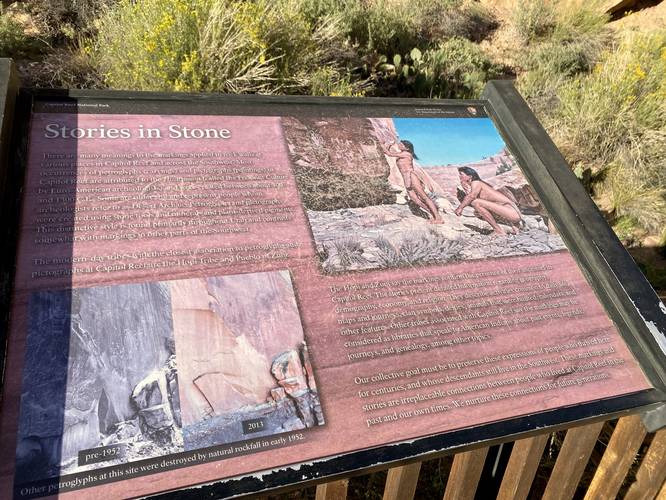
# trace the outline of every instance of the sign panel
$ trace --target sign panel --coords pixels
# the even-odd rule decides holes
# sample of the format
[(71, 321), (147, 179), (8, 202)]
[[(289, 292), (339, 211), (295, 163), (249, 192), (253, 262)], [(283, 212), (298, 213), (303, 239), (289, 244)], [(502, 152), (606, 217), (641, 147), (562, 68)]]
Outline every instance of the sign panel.
[(487, 112), (487, 104), (477, 102), (421, 107), (406, 104), (381, 110), (333, 106), (216, 105), (204, 113), (176, 100), (165, 107), (107, 99), (58, 100), (38, 99), (31, 114), (2, 423), (2, 495), (29, 498), (70, 491), (75, 495), (143, 495), (366, 450), (598, 402), (651, 394), (654, 388), (565, 246), (558, 229)]

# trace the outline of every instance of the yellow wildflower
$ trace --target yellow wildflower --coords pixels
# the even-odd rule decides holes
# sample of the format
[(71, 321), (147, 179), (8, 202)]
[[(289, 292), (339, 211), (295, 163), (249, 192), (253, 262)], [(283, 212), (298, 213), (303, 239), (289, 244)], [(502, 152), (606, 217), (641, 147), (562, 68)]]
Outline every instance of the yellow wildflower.
[(634, 69), (634, 76), (635, 76), (637, 80), (641, 80), (645, 78), (647, 76), (645, 72), (640, 65), (641, 64), (636, 64), (635, 68)]

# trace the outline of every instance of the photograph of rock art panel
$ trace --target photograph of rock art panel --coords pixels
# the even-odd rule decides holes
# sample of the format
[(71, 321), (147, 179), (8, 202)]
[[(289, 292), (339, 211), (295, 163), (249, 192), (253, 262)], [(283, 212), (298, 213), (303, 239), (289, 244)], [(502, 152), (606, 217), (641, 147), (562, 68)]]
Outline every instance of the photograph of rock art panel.
[(171, 281), (169, 285), (171, 292), (175, 343), (178, 351), (180, 397), (182, 408), (184, 445), (187, 451), (324, 425), (324, 419), (289, 271), (279, 271)]
[[(28, 310), (28, 329), (16, 458), (16, 484), (139, 460), (183, 451), (177, 374), (168, 287), (161, 283), (145, 283), (69, 290), (35, 292), (31, 297)], [(79, 451), (111, 446), (115, 451), (110, 460), (79, 464)]]
[(326, 273), (414, 266), (477, 259), (551, 252), (565, 248), (548, 215), (489, 118), (336, 118), (285, 117), (283, 123), (293, 169), (323, 269)]

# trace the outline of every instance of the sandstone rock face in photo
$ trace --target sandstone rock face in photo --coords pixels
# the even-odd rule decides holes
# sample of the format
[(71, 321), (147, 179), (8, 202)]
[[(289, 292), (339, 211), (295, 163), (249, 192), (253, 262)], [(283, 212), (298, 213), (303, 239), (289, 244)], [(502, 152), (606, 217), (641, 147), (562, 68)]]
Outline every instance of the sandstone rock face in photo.
[(172, 444), (175, 439), (174, 435), (175, 429), (181, 426), (179, 397), (177, 383), (176, 362), (175, 355), (172, 355), (162, 369), (153, 371), (141, 381), (137, 385), (132, 392), (131, 399), (138, 411), (138, 420), (142, 433), (153, 441), (160, 444)]
[(522, 213), (532, 215), (536, 214), (547, 217), (547, 213), (533, 188), (527, 182), (522, 173), (518, 170), (512, 170), (503, 173), (492, 178), (489, 178), (487, 182), (496, 189), (502, 192), (514, 200)]
[[(108, 420), (106, 432), (111, 430), (112, 425), (133, 418), (137, 411), (130, 398), (137, 384), (153, 370), (160, 370), (172, 354), (169, 341), (172, 337), (169, 296), (166, 287), (157, 283), (142, 284), (74, 290), (72, 331), (68, 380), (68, 410), (78, 415), (82, 420), (66, 428), (63, 437), (63, 455), (68, 456), (96, 444), (99, 438), (99, 430), (85, 422)], [(99, 405), (103, 393), (108, 406)], [(80, 412), (88, 413), (89, 418), (83, 419)]]
[[(324, 420), (289, 272), (283, 271), (173, 281), (168, 284), (171, 291), (175, 339), (177, 348), (179, 385), (185, 448), (189, 450), (228, 443), (321, 425)], [(260, 421), (262, 426), (249, 432), (244, 425), (245, 421)]]
[[(169, 292), (165, 285), (157, 283), (146, 283), (37, 293), (31, 298), (27, 355), (20, 420), (19, 441), (26, 440), (17, 450), (17, 462), (19, 471), (24, 465), (37, 477), (54, 475), (61, 471), (76, 472), (78, 451), (121, 441), (131, 441), (130, 451), (142, 455), (168, 453), (169, 449), (152, 448), (154, 437), (162, 445), (179, 447), (179, 415)], [(40, 463), (41, 473), (34, 470), (36, 463)]]
[(282, 122), (289, 145), (289, 151), (295, 163), (300, 166), (337, 171), (341, 173), (374, 177), (386, 176), (388, 168), (381, 151), (378, 147), (372, 124), (367, 118), (329, 117), (325, 118), (303, 117), (283, 117)]
[(299, 351), (294, 350), (283, 353), (274, 359), (271, 371), (280, 386), (289, 397), (293, 400), (297, 410), (297, 415), (306, 428), (324, 424), (319, 402), (310, 397), (311, 391), (316, 394), (316, 388), (307, 352), (307, 347), (304, 343)]
[(169, 284), (172, 297), (174, 332), (177, 348), (179, 380), (183, 425), (187, 426), (215, 415), (221, 415), (240, 408), (264, 403), (277, 385), (271, 371), (274, 359), (283, 352), (299, 348), (304, 336), (296, 303), (288, 272), (271, 272), (174, 281)]
[[(392, 189), (396, 194), (395, 202), (399, 204), (406, 204), (408, 200), (407, 191), (405, 187), (404, 179), (397, 166), (397, 158), (385, 155), (384, 156), (390, 167), (388, 181)], [(385, 144), (397, 143), (400, 139), (397, 133), (392, 119), (388, 118), (368, 118), (374, 130), (374, 135)], [(440, 198), (444, 201), (446, 193), (442, 186), (430, 175), (429, 170), (421, 167), (415, 161), (414, 169), (419, 177), (423, 180), (427, 191), (433, 193), (436, 197)], [(451, 207), (447, 202), (446, 208)]]
[[(72, 299), (71, 291), (34, 293), (30, 299), (28, 325), (29, 332), (26, 341), (26, 352), (23, 377), (19, 426), (17, 438), (16, 469), (16, 481), (20, 483), (35, 478), (49, 477), (58, 473), (61, 455), (61, 437), (65, 424), (65, 405), (70, 332)], [(91, 432), (86, 429), (89, 424), (94, 430), (93, 419), (88, 418), (87, 412), (82, 412), (82, 418), (87, 422), (83, 426), (83, 436), (89, 436)], [(80, 420), (70, 413), (66, 422), (71, 426)]]
[(390, 168), (378, 144), (375, 129), (367, 118), (328, 117), (324, 118), (302, 117), (283, 117), (282, 124), (293, 170), (302, 200), (306, 208), (320, 210), (334, 210), (343, 207), (373, 205), (395, 202), (395, 192), (391, 188), (388, 181)]
[[(275, 357), (270, 369), (275, 387), (271, 388), (266, 399), (258, 404), (249, 404), (226, 412), (213, 414), (206, 418), (186, 426), (183, 430), (185, 446), (188, 450), (236, 442), (244, 440), (315, 427), (325, 423), (306, 344), (302, 343), (298, 348), (281, 353)], [(260, 429), (247, 433), (243, 425), (247, 421), (261, 422)]]

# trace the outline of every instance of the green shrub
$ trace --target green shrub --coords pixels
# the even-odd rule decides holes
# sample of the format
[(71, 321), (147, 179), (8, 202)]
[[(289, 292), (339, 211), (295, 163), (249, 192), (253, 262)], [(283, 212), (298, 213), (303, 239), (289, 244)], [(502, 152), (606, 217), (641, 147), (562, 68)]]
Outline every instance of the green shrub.
[[(313, 76), (321, 80), (318, 70), (330, 62), (343, 48), (345, 41), (337, 17), (326, 15), (314, 27), (299, 10), (297, 0), (258, 0), (254, 2), (199, 0), (122, 0), (101, 19), (96, 53), (107, 82), (111, 87), (158, 90), (217, 91), (240, 93), (245, 92), (301, 92), (312, 87), (310, 80)], [(344, 77), (332, 78), (342, 84)]]
[[(523, 64), (529, 69), (518, 76), (517, 86), (524, 97), (533, 101), (540, 98), (548, 98), (543, 107), (552, 105), (552, 99), (561, 85), (576, 75), (590, 71), (597, 56), (597, 49), (592, 50), (590, 44), (583, 42), (566, 43), (558, 42), (545, 42), (531, 48), (526, 53), (523, 59)], [(533, 107), (540, 107), (537, 102), (532, 102)]]
[(39, 50), (39, 44), (34, 38), (30, 37), (25, 34), (23, 25), (15, 20), (11, 14), (4, 12), (0, 7), (0, 57), (6, 57), (19, 58), (24, 57)]
[(552, 106), (556, 92), (562, 84), (579, 74), (589, 72), (598, 59), (601, 53), (610, 43), (610, 36), (605, 27), (608, 18), (601, 9), (594, 8), (597, 2), (557, 3), (541, 1), (518, 4), (514, 13), (515, 28), (521, 35), (526, 46), (518, 52), (517, 63), (523, 70), (517, 80), (517, 85), (522, 94), (530, 101), (534, 109), (538, 112)]
[(26, 6), (39, 26), (43, 36), (51, 40), (66, 39), (73, 40), (82, 35), (87, 35), (95, 32), (95, 21), (110, 7), (115, 4), (118, 0), (31, 0)]
[(499, 24), (488, 9), (476, 2), (462, 2), (458, 0), (418, 0), (412, 3), (418, 14), (417, 22), (423, 47), (441, 42), (453, 37), (461, 37), (473, 41), (478, 42), (486, 38)]
[(267, 57), (273, 60), (280, 78), (284, 78), (293, 73), (301, 66), (307, 65), (306, 61), (316, 49), (313, 42), (309, 22), (295, 10), (291, 7), (294, 2), (287, 0), (275, 2), (267, 0), (258, 0), (254, 2), (240, 2), (235, 17), (235, 21), (248, 35), (260, 50), (265, 51)]
[(482, 39), (498, 25), (488, 9), (474, 2), (467, 2), (460, 0), (371, 0), (366, 2), (346, 0), (338, 3), (338, 10), (332, 10), (327, 0), (305, 0), (307, 14), (326, 12), (341, 14), (346, 23), (344, 27), (351, 40), (364, 52), (374, 52), (391, 57), (396, 54), (404, 54), (415, 47), (424, 50), (435, 46), (452, 37), (461, 37), (477, 41)]
[(496, 76), (500, 69), (493, 64), (479, 46), (465, 39), (455, 37), (444, 42), (437, 48), (421, 52), (417, 47), (404, 57), (395, 56), (390, 64), (385, 58), (381, 58), (377, 67), (378, 72), (377, 76), (379, 89), (389, 95), (397, 93), (417, 97), (452, 98), (474, 98), (479, 96), (486, 81)]
[[(451, 50), (450, 44), (460, 45), (459, 36), (449, 43), (451, 33), (471, 33), (476, 23), (486, 23), (485, 11), (459, 0), (374, 0), (370, 1), (288, 0), (223, 1), (203, 0), (121, 0), (101, 18), (94, 53), (107, 84), (113, 87), (149, 90), (205, 90), (235, 92), (276, 92), (348, 95), (357, 95), (370, 86), (356, 70), (361, 64), (354, 47), (362, 54), (403, 54), (418, 46), (433, 47), (433, 40), (443, 37), (442, 47), (432, 52), (432, 64), (437, 66), (439, 52)], [(453, 55), (456, 65), (447, 76), (468, 94), (477, 93), (485, 75), (458, 67), (465, 62)], [(419, 86), (424, 80), (426, 90), (415, 91), (417, 95), (454, 95), (453, 87), (443, 92), (438, 82), (418, 77)], [(352, 75), (360, 83), (352, 85)], [(470, 43), (463, 51), (472, 51)]]
[(169, 0), (122, 0), (100, 20), (99, 35), (96, 43), (97, 55), (102, 72), (111, 87), (141, 90), (182, 90), (190, 88), (201, 75), (194, 75), (199, 56), (200, 33), (208, 13), (208, 3), (204, 0), (180, 1), (175, 5)]
[(267, 48), (258, 37), (239, 22), (243, 12), (238, 4), (215, 2), (207, 13), (203, 8), (198, 16), (204, 20), (200, 26), (199, 50), (194, 49), (186, 56), (182, 64), (182, 75), (180, 80), (176, 82), (176, 89), (215, 91), (235, 93), (262, 92), (271, 93), (277, 84), (276, 70), (267, 52)]
[[(338, 16), (355, 8), (358, 4), (357, 0), (301, 0), (297, 2), (297, 7), (301, 15), (305, 17), (311, 25), (316, 25), (320, 20), (329, 16)], [(345, 24), (346, 30), (349, 26)]]
[(666, 131), (644, 133), (640, 143), (626, 146), (617, 152), (616, 157), (607, 167), (600, 185), (597, 189), (603, 204), (614, 220), (631, 220), (638, 227), (658, 236), (666, 226)]
[(413, 9), (411, 4), (403, 0), (373, 0), (366, 3), (358, 2), (350, 3), (343, 14), (348, 21), (349, 35), (353, 43), (358, 44), (366, 51), (392, 55), (405, 53), (419, 43), (417, 11)]
[(479, 96), (486, 81), (498, 75), (498, 69), (489, 59), (479, 46), (463, 38), (451, 38), (440, 45), (438, 49), (426, 52), (424, 59), (428, 78), (432, 83), (433, 95), (437, 97), (450, 98), (474, 98)]
[(267, 91), (271, 88), (275, 71), (268, 58), (266, 49), (254, 35), (237, 22), (242, 13), (238, 4), (206, 0), (121, 0), (117, 6), (106, 14), (100, 21), (99, 35), (96, 42), (96, 55), (107, 84), (115, 88), (131, 88), (137, 90), (168, 90), (246, 92)]
[(360, 96), (364, 94), (364, 89), (362, 83), (354, 83), (349, 75), (330, 67), (322, 67), (312, 72), (308, 77), (309, 93), (316, 96), (344, 96), (348, 97), (355, 96)]
[(300, 91), (311, 87), (310, 80), (324, 65), (337, 65), (339, 56), (344, 57), (346, 40), (343, 33), (341, 16), (332, 13), (321, 15), (314, 24), (300, 9), (302, 2), (298, 0), (258, 0), (254, 2), (238, 2), (240, 13), (237, 19), (239, 23), (266, 53), (276, 70), (276, 76), (279, 85), (287, 91)]
[(629, 34), (620, 44), (617, 49), (606, 52), (591, 74), (579, 76), (562, 86), (558, 94), (560, 102), (554, 116), (558, 129), (567, 133), (558, 135), (561, 144), (570, 159), (575, 161), (585, 159), (592, 163), (593, 171), (598, 171), (615, 159), (617, 151), (627, 145), (636, 144), (648, 129), (663, 130), (666, 120), (666, 60), (663, 56), (666, 45), (666, 35), (662, 34)]
[(529, 43), (546, 37), (552, 34), (555, 28), (556, 22), (556, 11), (552, 1), (546, 0), (521, 0), (515, 4), (512, 14), (512, 23), (518, 35), (522, 38), (524, 42)]

